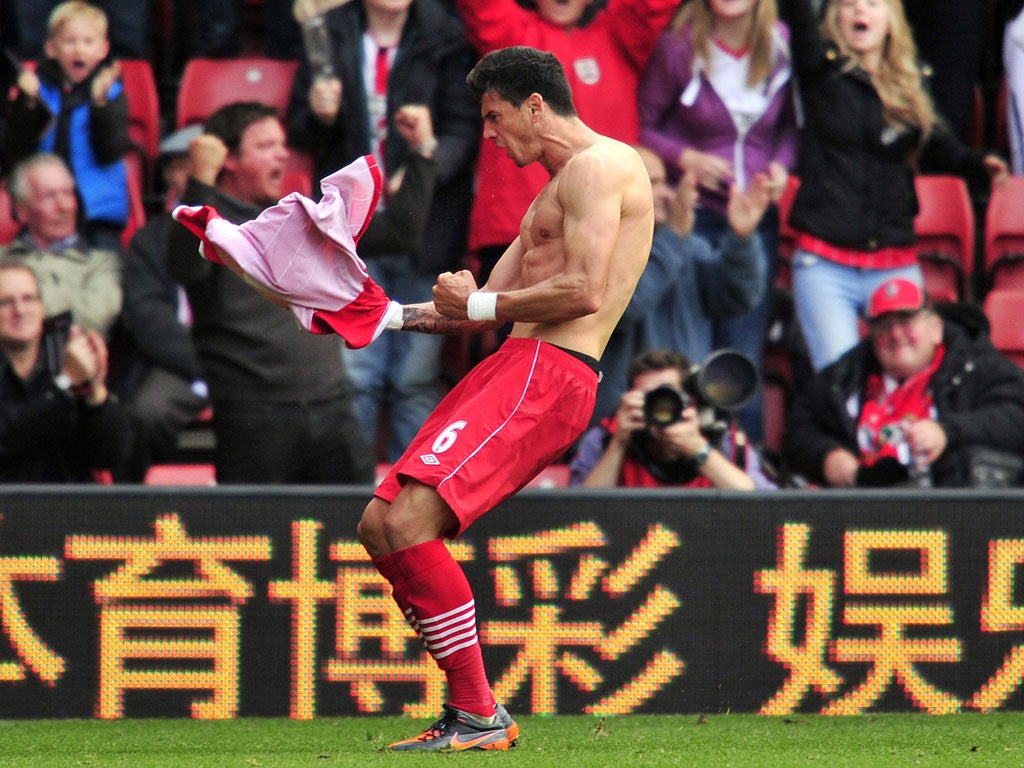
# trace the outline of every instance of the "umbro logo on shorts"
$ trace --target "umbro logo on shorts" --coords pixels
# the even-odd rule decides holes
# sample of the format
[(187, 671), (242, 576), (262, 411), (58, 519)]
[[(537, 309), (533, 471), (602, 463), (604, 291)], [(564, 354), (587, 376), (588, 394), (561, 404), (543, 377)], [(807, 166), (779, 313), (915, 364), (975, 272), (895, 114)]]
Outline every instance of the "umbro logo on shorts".
[(430, 465), (439, 465), (439, 460), (435, 455), (431, 453), (432, 454), (424, 454), (420, 456), (420, 460), (425, 464)]

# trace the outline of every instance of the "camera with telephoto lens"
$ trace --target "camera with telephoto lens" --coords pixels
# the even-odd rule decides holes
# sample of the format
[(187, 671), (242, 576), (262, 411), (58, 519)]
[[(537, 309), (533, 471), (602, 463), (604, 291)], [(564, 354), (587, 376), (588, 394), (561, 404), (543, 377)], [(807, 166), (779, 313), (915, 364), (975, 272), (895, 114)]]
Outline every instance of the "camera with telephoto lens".
[(721, 349), (710, 354), (699, 367), (692, 369), (684, 381), (682, 391), (669, 385), (662, 385), (646, 393), (643, 407), (645, 422), (648, 426), (664, 427), (681, 420), (683, 411), (694, 402), (700, 408), (709, 408), (713, 410), (735, 411), (747, 404), (756, 394), (760, 384), (757, 369), (753, 361), (744, 353), (731, 349)]

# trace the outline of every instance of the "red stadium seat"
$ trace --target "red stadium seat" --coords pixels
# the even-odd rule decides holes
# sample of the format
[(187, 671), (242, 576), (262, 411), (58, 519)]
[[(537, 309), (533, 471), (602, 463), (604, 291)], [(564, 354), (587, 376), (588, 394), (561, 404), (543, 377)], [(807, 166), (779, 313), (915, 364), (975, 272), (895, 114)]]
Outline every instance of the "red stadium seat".
[(936, 175), (918, 175), (915, 182), (920, 209), (914, 223), (917, 236), (918, 259), (924, 274), (925, 287), (930, 296), (936, 301), (957, 301), (969, 299), (968, 279), (973, 274), (975, 229), (974, 213), (966, 184), (960, 177)]
[(0, 180), (0, 245), (5, 245), (11, 242), (16, 236), (20, 228), (20, 225), (15, 217), (12, 200), (5, 180)]
[(781, 453), (786, 419), (788, 414), (789, 402), (791, 398), (791, 389), (788, 383), (780, 376), (773, 374), (765, 375), (763, 387), (763, 408), (764, 446), (777, 453)]
[(144, 189), (150, 189), (153, 178), (152, 173), (157, 158), (161, 131), (159, 96), (152, 67), (148, 60), (140, 59), (125, 59), (120, 61), (122, 69), (122, 80), (129, 109), (129, 138), (143, 155)]
[(988, 284), (992, 289), (1015, 288), (1024, 289), (1024, 176), (1012, 176), (1003, 187), (993, 187), (986, 212), (984, 263)]
[(125, 159), (129, 206), (128, 219), (121, 240), (123, 245), (126, 249), (133, 235), (145, 224), (147, 218), (143, 194), (143, 182), (142, 159), (136, 152), (129, 152)]
[(989, 291), (984, 301), (984, 311), (991, 327), (990, 335), (993, 345), (1004, 355), (1024, 368), (1024, 322), (1020, 322), (1024, 314), (1024, 290), (1016, 289), (997, 289)]
[(181, 79), (176, 108), (176, 127), (180, 128), (193, 123), (202, 122), (217, 109), (235, 101), (258, 101), (277, 108), (283, 119), (289, 101), (292, 83), (298, 64), (298, 60), (280, 60), (251, 56), (244, 56), (231, 59), (192, 58), (187, 61)]
[(94, 483), (98, 485), (113, 485), (114, 481), (112, 473), (109, 469), (93, 469), (91, 472)]
[(144, 481), (145, 485), (204, 486), (216, 485), (214, 466), (210, 464), (164, 464), (151, 466), (147, 472)]

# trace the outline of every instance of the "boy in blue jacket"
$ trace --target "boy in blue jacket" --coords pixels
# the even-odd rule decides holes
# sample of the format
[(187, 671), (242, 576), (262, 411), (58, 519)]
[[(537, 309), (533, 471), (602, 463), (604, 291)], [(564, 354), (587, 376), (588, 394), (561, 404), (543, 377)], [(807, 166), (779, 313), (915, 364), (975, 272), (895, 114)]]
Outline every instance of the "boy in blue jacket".
[(128, 215), (128, 192), (124, 156), (129, 149), (128, 126), (128, 105), (120, 78), (120, 64), (107, 61), (110, 48), (107, 18), (102, 10), (82, 0), (70, 0), (57, 6), (50, 14), (44, 58), (35, 70), (23, 68), (17, 80), (17, 95), (9, 107), (7, 147), (11, 164), (39, 151), (53, 152), (65, 159), (74, 174), (81, 199), (82, 220), (80, 229), (94, 246), (121, 251), (120, 239)]

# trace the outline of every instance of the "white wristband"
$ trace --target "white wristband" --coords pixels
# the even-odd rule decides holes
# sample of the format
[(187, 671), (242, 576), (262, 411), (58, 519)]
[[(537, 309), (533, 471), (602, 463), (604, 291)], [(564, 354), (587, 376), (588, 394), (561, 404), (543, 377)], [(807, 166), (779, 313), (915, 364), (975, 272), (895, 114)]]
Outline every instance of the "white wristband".
[(404, 316), (403, 307), (399, 302), (392, 301), (389, 307), (386, 311), (386, 319), (385, 330), (401, 330), (404, 326)]
[(469, 295), (467, 303), (467, 315), (470, 320), (479, 321), (487, 321), (496, 319), (496, 305), (498, 294), (493, 292), (488, 292), (476, 291)]

